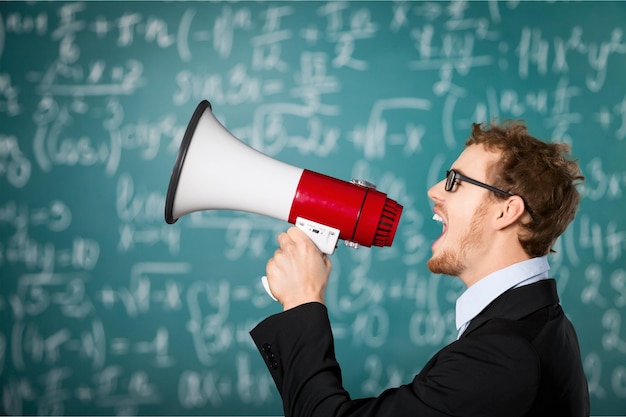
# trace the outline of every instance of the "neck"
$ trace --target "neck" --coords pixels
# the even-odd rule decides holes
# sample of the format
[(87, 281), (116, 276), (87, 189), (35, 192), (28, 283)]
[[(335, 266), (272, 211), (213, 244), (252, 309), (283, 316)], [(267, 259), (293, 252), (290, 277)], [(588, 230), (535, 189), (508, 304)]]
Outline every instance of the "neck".
[(472, 261), (467, 266), (463, 273), (458, 276), (468, 288), (490, 274), (514, 264), (530, 259), (530, 256), (523, 250), (519, 244), (511, 245), (507, 245), (506, 242), (493, 242), (494, 244), (490, 245), (490, 249), (480, 253), (476, 253), (471, 256)]

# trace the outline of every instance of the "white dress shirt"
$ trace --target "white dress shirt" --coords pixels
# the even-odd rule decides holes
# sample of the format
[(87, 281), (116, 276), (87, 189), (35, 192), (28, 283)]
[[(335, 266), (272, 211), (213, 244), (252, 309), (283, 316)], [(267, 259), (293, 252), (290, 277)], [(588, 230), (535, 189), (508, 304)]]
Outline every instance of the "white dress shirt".
[(477, 316), (480, 312), (499, 296), (508, 290), (530, 284), (548, 278), (549, 265), (547, 260), (547, 256), (543, 256), (520, 262), (512, 265), (488, 275), (465, 290), (461, 296), (456, 300), (456, 327), (459, 332), (457, 338), (458, 339), (469, 325), (472, 319)]

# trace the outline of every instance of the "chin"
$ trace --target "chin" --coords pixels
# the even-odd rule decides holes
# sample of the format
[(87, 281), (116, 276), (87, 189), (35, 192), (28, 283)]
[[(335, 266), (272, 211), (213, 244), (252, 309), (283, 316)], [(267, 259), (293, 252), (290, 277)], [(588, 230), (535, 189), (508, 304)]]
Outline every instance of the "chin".
[(433, 255), (427, 262), (427, 266), (429, 270), (433, 273), (438, 274), (442, 274), (452, 276), (458, 276), (462, 273), (463, 268), (462, 264), (456, 255), (449, 252), (445, 252), (437, 256)]
[(428, 260), (426, 265), (430, 272), (437, 274), (442, 274), (443, 272), (442, 271), (441, 264), (437, 259), (433, 257)]

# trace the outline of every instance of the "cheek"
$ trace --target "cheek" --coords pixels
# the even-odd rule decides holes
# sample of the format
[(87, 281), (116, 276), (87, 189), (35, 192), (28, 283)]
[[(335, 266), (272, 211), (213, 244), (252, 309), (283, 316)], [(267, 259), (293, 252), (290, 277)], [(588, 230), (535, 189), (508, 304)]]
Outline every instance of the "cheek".
[(447, 235), (449, 235), (451, 239), (458, 240), (462, 236), (466, 234), (468, 229), (469, 229), (470, 223), (469, 219), (462, 217), (454, 217), (456, 218), (449, 219), (447, 231)]
[(483, 230), (485, 226), (484, 221), (486, 217), (486, 211), (484, 210), (484, 206), (479, 206), (475, 211), (470, 207), (468, 206), (466, 211), (460, 215), (449, 218), (448, 229), (448, 234), (450, 235), (450, 239), (456, 242), (465, 238), (469, 235), (473, 235), (482, 234)]

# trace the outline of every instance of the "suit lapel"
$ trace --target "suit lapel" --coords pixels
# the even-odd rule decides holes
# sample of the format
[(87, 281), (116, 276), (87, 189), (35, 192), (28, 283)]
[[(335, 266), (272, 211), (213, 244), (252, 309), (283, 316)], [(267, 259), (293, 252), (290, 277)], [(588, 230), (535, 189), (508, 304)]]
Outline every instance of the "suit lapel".
[(497, 298), (472, 320), (469, 326), (462, 335), (461, 340), (490, 319), (497, 318), (517, 320), (530, 314), (546, 306), (560, 303), (556, 287), (556, 283), (554, 279), (547, 279), (532, 284), (509, 290), (504, 293)]

